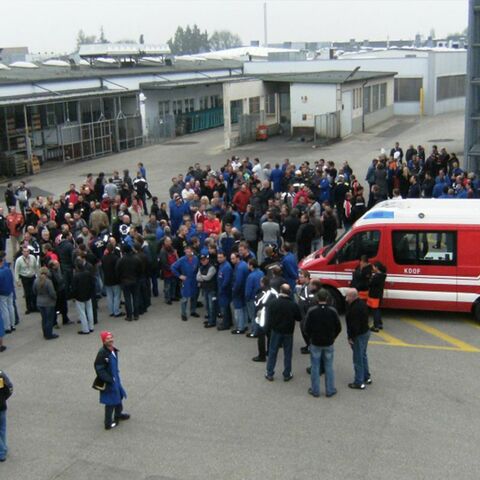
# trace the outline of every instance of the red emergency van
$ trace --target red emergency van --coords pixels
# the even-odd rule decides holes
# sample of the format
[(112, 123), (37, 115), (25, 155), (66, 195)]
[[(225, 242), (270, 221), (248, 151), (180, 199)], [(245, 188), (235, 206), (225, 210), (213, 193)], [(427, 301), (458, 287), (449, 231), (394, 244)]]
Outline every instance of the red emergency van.
[(480, 322), (480, 199), (401, 199), (381, 202), (361, 217), (350, 230), (346, 232), (333, 244), (325, 247), (305, 258), (300, 264), (300, 268), (308, 270), (313, 278), (319, 278), (332, 295), (338, 306), (343, 306), (343, 293), (350, 283), (353, 271), (357, 266), (361, 255), (366, 254), (371, 262), (380, 261), (388, 268), (382, 307), (389, 308), (466, 312), (472, 312), (476, 320)]

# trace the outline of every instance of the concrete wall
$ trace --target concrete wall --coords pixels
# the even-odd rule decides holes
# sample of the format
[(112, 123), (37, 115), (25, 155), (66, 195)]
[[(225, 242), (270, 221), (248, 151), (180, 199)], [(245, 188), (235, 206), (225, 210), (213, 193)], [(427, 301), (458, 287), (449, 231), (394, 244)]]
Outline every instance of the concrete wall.
[(430, 53), (430, 72), (434, 77), (435, 81), (432, 87), (435, 93), (435, 101), (433, 105), (432, 112), (433, 115), (454, 111), (461, 111), (465, 109), (465, 97), (460, 97), (437, 101), (436, 98), (436, 82), (437, 78), (442, 76), (465, 75), (466, 71), (466, 51), (462, 50), (456, 54), (453, 52), (434, 52)]
[(314, 127), (315, 115), (319, 115), (337, 111), (336, 90), (336, 85), (326, 84), (305, 84), (291, 84), (290, 89), (291, 121), (292, 129), (297, 128)]
[(383, 109), (373, 112), (369, 114), (365, 115), (365, 129), (370, 128), (378, 124), (391, 118), (394, 114), (394, 109), (393, 105), (387, 105), (387, 107)]
[[(238, 144), (239, 138), (239, 132), (233, 131), (231, 121), (231, 102), (241, 100), (243, 109), (243, 114), (249, 114), (249, 99), (255, 97), (260, 97), (260, 112), (265, 112), (265, 97), (268, 92), (263, 82), (264, 81), (248, 79), (238, 81), (224, 82), (223, 87), (224, 126), (224, 145), (226, 150)], [(278, 123), (279, 110), (277, 107), (277, 113), (274, 117), (270, 116), (266, 117), (269, 124)]]
[[(458, 50), (454, 51), (428, 51), (423, 52), (407, 51), (405, 53), (396, 51), (390, 52), (373, 52), (355, 56), (349, 56), (335, 60), (330, 59), (311, 61), (281, 62), (249, 62), (244, 65), (245, 74), (294, 73), (314, 72), (332, 70), (352, 70), (360, 65), (361, 70), (397, 72), (396, 78), (404, 78), (419, 77), (423, 78), (424, 99), (424, 114), (429, 115), (464, 109), (464, 98), (452, 99), (436, 102), (436, 77), (444, 75), (453, 75), (466, 74), (466, 50)], [(394, 114), (399, 115), (416, 115), (420, 113), (420, 102), (399, 102), (394, 104)], [(408, 57), (404, 55), (416, 55), (416, 57)]]

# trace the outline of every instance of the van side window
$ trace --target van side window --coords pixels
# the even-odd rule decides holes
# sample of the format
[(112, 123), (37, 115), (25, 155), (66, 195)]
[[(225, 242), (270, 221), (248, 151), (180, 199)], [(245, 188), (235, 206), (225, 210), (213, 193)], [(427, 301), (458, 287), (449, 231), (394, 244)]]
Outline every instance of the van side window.
[(342, 247), (336, 255), (336, 262), (341, 263), (359, 260), (361, 256), (365, 254), (370, 258), (376, 257), (380, 242), (380, 230), (373, 230), (371, 231), (366, 231), (360, 232), (351, 237)]
[(457, 233), (450, 231), (394, 231), (392, 234), (392, 241), (394, 258), (396, 263), (401, 265), (408, 264), (437, 265), (445, 265), (449, 266), (456, 265), (457, 259)]

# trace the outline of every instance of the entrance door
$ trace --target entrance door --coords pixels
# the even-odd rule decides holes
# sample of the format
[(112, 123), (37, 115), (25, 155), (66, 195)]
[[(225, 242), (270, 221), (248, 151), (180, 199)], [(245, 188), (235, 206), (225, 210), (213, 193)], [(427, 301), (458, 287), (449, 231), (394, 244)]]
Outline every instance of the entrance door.
[(341, 136), (342, 138), (352, 133), (352, 91), (342, 92), (342, 100), (341, 123)]

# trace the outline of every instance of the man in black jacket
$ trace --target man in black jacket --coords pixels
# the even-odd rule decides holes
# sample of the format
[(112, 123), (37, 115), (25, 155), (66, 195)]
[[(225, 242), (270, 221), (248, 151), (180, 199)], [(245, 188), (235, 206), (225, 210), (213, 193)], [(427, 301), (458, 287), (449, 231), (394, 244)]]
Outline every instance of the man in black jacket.
[(346, 320), (348, 341), (352, 348), (355, 379), (353, 383), (347, 385), (353, 389), (365, 389), (366, 384), (371, 384), (372, 382), (369, 371), (367, 352), (367, 348), (370, 335), (368, 320), (368, 308), (364, 301), (358, 297), (358, 291), (353, 288), (346, 291), (346, 301), (347, 305), (346, 314)]
[(101, 259), (101, 262), (104, 279), (104, 283), (107, 296), (109, 312), (110, 312), (110, 317), (119, 317), (123, 315), (120, 311), (121, 291), (120, 283), (118, 279), (116, 268), (117, 264), (120, 260), (120, 258), (113, 244), (109, 243), (106, 248), (106, 252)]
[(311, 365), (311, 387), (307, 392), (314, 397), (320, 397), (320, 371), (322, 366), (325, 373), (325, 380), (326, 396), (330, 397), (336, 394), (333, 366), (334, 349), (333, 345), (335, 340), (341, 331), (341, 324), (336, 310), (327, 304), (329, 297), (328, 292), (324, 289), (320, 289), (316, 295), (318, 304), (308, 310), (305, 320), (304, 331), (309, 340), (310, 345)]
[(139, 309), (140, 293), (139, 286), (142, 273), (142, 264), (138, 256), (134, 255), (132, 249), (128, 244), (123, 244), (123, 256), (117, 264), (116, 268), (119, 281), (121, 285), (124, 296), (126, 312), (126, 321), (132, 321), (132, 314), (134, 320), (139, 320)]
[(285, 283), (280, 286), (280, 295), (267, 306), (267, 317), (268, 319), (267, 328), (270, 333), (270, 339), (266, 373), (265, 378), (270, 381), (274, 381), (274, 371), (279, 347), (283, 344), (284, 354), (284, 369), (283, 373), (284, 381), (288, 381), (293, 378), (292, 371), (292, 359), (293, 337), (295, 322), (301, 320), (301, 315), (299, 307), (291, 298), (291, 293), (290, 286)]
[(7, 375), (2, 371), (0, 371), (0, 462), (4, 462), (6, 459), (8, 448), (7, 449), (6, 430), (7, 401), (7, 399), (11, 396), (13, 392), (13, 386)]

